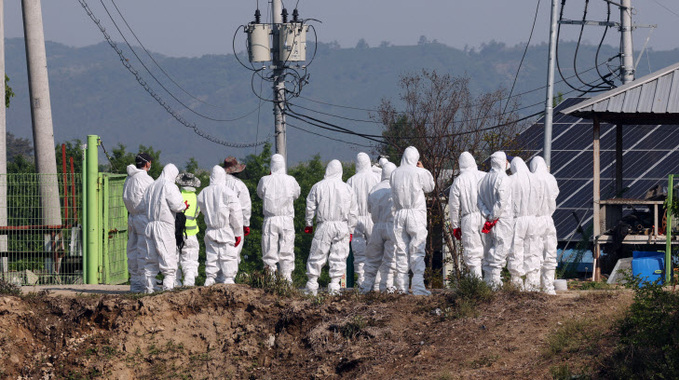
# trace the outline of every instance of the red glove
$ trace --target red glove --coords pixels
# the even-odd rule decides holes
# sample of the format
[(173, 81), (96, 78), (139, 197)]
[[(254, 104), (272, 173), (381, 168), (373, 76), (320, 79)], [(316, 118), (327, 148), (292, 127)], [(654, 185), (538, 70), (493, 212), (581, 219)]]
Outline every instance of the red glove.
[(461, 240), (462, 235), (461, 230), (460, 228), (455, 228), (453, 231), (453, 235), (457, 240)]
[(250, 233), (250, 227), (246, 226), (244, 227), (243, 228), (244, 236), (248, 236)]
[(184, 203), (186, 207), (185, 209), (186, 211), (189, 207), (189, 204), (187, 200), (186, 199)]
[(312, 234), (314, 230), (313, 226), (308, 226), (304, 228), (304, 232), (308, 234)]
[(242, 238), (240, 236), (236, 236), (235, 238), (235, 242), (234, 247), (237, 247), (240, 243)]
[(349, 242), (351, 242), (353, 238), (353, 234), (350, 234), (350, 238)]
[(496, 224), (499, 219), (495, 219), (494, 221), (486, 221), (483, 227), (482, 232), (483, 233), (488, 234), (490, 231)]

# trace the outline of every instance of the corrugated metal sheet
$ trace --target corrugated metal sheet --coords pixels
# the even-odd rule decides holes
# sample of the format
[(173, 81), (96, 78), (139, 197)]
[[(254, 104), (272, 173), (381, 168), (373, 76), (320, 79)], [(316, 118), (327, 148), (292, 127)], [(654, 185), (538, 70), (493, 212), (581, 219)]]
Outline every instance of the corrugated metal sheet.
[(679, 113), (679, 63), (677, 63), (609, 91), (570, 107), (561, 112), (567, 115), (582, 116), (593, 113), (622, 114), (664, 114)]

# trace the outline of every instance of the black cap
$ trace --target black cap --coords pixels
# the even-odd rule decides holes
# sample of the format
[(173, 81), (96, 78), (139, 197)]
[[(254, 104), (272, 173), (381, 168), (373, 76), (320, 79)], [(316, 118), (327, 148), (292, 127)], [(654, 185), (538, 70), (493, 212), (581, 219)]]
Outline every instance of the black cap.
[(146, 163), (152, 162), (152, 157), (148, 154), (144, 152), (138, 154), (135, 158), (135, 165), (139, 168), (140, 168), (146, 165)]

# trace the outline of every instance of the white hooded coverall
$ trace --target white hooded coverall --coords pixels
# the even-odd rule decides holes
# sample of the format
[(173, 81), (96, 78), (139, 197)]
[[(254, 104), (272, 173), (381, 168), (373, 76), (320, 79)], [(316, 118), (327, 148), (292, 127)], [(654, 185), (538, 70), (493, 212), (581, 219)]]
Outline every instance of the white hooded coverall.
[(170, 290), (174, 288), (177, 268), (177, 249), (175, 237), (175, 214), (186, 209), (183, 198), (178, 187), (174, 182), (179, 172), (175, 165), (167, 164), (158, 179), (150, 185), (144, 195), (144, 202), (148, 223), (145, 229), (145, 234), (147, 241), (148, 254), (144, 270), (146, 284), (146, 292), (151, 294), (154, 290), (155, 278), (159, 271), (164, 275), (163, 284), (163, 290)]
[(276, 264), (280, 267), (280, 273), (288, 282), (292, 282), (292, 273), (295, 265), (294, 242), (295, 238), (294, 223), (294, 202), (300, 195), (300, 187), (294, 177), (286, 174), (285, 159), (281, 154), (273, 154), (270, 165), (271, 174), (260, 178), (257, 189), (257, 194), (263, 201), (263, 211), (264, 217), (262, 235), (262, 246), (263, 262), (272, 272), (276, 272)]
[(526, 256), (530, 256), (531, 245), (535, 246), (536, 232), (534, 201), (536, 201), (535, 196), (534, 179), (527, 166), (521, 157), (514, 157), (511, 162), (510, 167), (512, 174), (509, 176), (510, 180), (512, 203), (513, 227), (513, 235), (512, 246), (508, 254), (508, 269), (510, 273), (512, 284), (523, 291), (524, 285), (522, 277), (525, 275), (525, 260)]
[(490, 231), (489, 248), (484, 263), (484, 280), (492, 287), (496, 289), (502, 287), (501, 271), (505, 264), (511, 246), (513, 235), (513, 223), (510, 180), (506, 173), (507, 165), (507, 160), (504, 152), (499, 151), (491, 154), (491, 170), (482, 180), (479, 186), (478, 207), (484, 219), (491, 222), (497, 220), (496, 224)]
[(206, 264), (205, 268), (206, 276), (205, 286), (213, 285), (220, 269), (225, 277), (225, 283), (232, 284), (238, 271), (239, 252), (235, 245), (237, 236), (243, 236), (243, 224), (242, 207), (235, 192), (225, 185), (225, 171), (221, 166), (215, 165), (212, 169), (210, 179), (210, 185), (202, 190), (198, 196), (198, 206), (203, 214), (206, 227), (204, 240), (206, 248)]
[[(250, 227), (251, 211), (251, 199), (249, 190), (243, 181), (231, 174), (226, 173), (225, 180), (226, 187), (234, 191), (237, 196), (242, 208), (241, 210), (243, 217), (243, 227)], [(242, 236), (242, 240), (236, 248), (238, 252), (238, 261), (240, 264), (241, 255), (245, 242), (244, 232), (238, 236)], [(220, 271), (215, 282), (222, 282), (225, 280), (222, 272)]]
[(149, 176), (146, 170), (138, 168), (133, 164), (127, 166), (127, 172), (128, 176), (124, 182), (123, 191), (123, 201), (129, 213), (128, 220), (128, 238), (127, 247), (128, 269), (130, 276), (130, 291), (137, 293), (144, 292), (145, 286), (144, 268), (146, 260), (147, 251), (146, 240), (144, 230), (148, 222), (146, 216), (143, 204), (143, 198), (145, 190), (154, 182), (153, 178)]
[(453, 182), (449, 196), (449, 210), (451, 229), (461, 228), (461, 241), (464, 248), (463, 255), (464, 261), (471, 275), (482, 278), (482, 262), (487, 244), (487, 235), (481, 232), (485, 221), (478, 208), (478, 193), (479, 185), (486, 173), (478, 170), (474, 157), (468, 152), (463, 152), (458, 160), (460, 172)]
[(409, 146), (404, 152), (400, 166), (392, 173), (390, 181), (395, 212), (394, 216), (395, 256), (397, 275), (397, 289), (402, 292), (407, 292), (408, 263), (413, 274), (412, 283), (412, 294), (417, 295), (430, 295), (424, 284), (426, 238), (428, 234), (427, 225), (427, 212), (425, 194), (434, 190), (435, 184), (432, 174), (427, 170), (416, 166), (420, 156), (416, 147)]
[(306, 226), (313, 226), (314, 214), (317, 223), (307, 262), (307, 278), (306, 291), (311, 294), (316, 295), (319, 286), (317, 281), (325, 262), (329, 260), (329, 273), (331, 281), (327, 288), (330, 294), (338, 294), (340, 287), (340, 280), (346, 270), (346, 262), (349, 252), (349, 241), (357, 222), (357, 207), (355, 197), (350, 186), (342, 181), (342, 166), (338, 160), (331, 160), (327, 166), (324, 179), (313, 185), (306, 200)]
[(557, 182), (553, 175), (549, 173), (546, 163), (542, 157), (536, 156), (531, 160), (530, 167), (535, 177), (543, 183), (544, 201), (537, 210), (537, 225), (541, 227), (538, 233), (539, 238), (537, 243), (539, 252), (538, 256), (542, 259), (541, 278), (541, 287), (543, 291), (549, 294), (555, 294), (554, 285), (553, 285), (557, 263), (557, 236), (552, 215), (556, 209), (556, 200), (559, 194), (559, 190)]
[(366, 248), (365, 268), (365, 278), (360, 288), (362, 293), (366, 293), (373, 289), (377, 274), (380, 273), (380, 291), (394, 291), (393, 287), (395, 267), (394, 257), (393, 204), (391, 187), (389, 182), (392, 173), (397, 167), (392, 163), (386, 163), (382, 170), (382, 181), (376, 185), (368, 195), (368, 208), (374, 224), (371, 236)]
[(370, 159), (366, 153), (361, 152), (357, 154), (356, 165), (356, 174), (351, 177), (347, 180), (347, 184), (351, 187), (355, 195), (358, 212), (357, 223), (351, 243), (351, 247), (353, 251), (354, 263), (354, 270), (358, 277), (357, 286), (361, 285), (364, 279), (364, 267), (366, 251), (366, 246), (372, 232), (373, 226), (373, 221), (368, 210), (368, 195), (372, 188), (380, 182), (372, 171)]

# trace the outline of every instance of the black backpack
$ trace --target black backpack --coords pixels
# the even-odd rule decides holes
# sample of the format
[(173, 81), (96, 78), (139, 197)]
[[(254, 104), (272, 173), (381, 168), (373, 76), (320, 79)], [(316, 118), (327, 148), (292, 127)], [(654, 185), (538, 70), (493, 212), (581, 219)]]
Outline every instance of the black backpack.
[(185, 238), (187, 237), (186, 230), (186, 217), (184, 212), (177, 212), (175, 218), (175, 233), (176, 245), (180, 252), (185, 244)]

